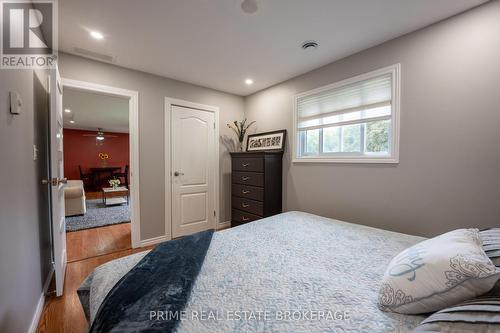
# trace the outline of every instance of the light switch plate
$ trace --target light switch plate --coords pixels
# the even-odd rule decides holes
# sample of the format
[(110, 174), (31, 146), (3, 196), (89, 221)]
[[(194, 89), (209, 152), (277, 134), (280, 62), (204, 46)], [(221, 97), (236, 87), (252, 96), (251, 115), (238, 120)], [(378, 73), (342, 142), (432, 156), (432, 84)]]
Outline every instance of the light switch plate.
[(19, 93), (12, 91), (10, 93), (10, 113), (15, 115), (19, 115), (21, 113), (22, 105), (22, 101)]

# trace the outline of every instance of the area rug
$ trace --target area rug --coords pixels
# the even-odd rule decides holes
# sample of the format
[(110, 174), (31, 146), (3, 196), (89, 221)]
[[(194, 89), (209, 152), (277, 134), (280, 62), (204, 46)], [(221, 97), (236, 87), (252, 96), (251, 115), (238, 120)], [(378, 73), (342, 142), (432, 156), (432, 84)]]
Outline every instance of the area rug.
[(95, 200), (86, 200), (87, 210), (86, 215), (78, 216), (66, 217), (66, 231), (68, 232), (99, 227), (127, 222), (130, 222), (130, 206), (125, 204), (121, 205), (105, 206), (100, 198)]

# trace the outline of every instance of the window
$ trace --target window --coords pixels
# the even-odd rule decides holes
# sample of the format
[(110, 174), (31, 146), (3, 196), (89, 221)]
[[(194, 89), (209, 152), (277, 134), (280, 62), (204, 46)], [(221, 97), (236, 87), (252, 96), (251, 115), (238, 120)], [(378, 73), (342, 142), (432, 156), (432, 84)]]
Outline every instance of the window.
[(295, 99), (295, 118), (294, 162), (337, 162), (398, 163), (399, 129), (399, 85), (400, 65), (398, 64), (386, 68), (365, 74), (324, 87), (300, 94)]

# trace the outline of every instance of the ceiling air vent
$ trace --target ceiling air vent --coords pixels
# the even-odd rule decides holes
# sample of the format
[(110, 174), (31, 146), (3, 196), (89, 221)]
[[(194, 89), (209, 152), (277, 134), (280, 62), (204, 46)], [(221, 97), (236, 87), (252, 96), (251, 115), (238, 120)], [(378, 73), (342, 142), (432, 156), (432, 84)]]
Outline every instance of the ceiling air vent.
[(99, 53), (84, 49), (76, 47), (72, 50), (74, 50), (74, 52), (84, 57), (90, 58), (106, 62), (113, 62), (114, 58), (113, 56)]
[(301, 44), (302, 49), (307, 50), (314, 49), (318, 47), (320, 45), (315, 41), (314, 41), (310, 40), (312, 41), (307, 41)]

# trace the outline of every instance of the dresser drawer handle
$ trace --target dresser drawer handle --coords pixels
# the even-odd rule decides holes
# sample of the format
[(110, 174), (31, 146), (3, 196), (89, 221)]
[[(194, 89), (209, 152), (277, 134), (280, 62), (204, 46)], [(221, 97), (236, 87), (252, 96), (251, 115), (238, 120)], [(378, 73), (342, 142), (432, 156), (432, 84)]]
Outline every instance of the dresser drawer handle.
[(250, 179), (250, 177), (249, 177), (243, 176), (245, 177), (241, 177), (242, 182), (243, 181), (246, 181)]
[(249, 163), (242, 163), (242, 167), (246, 168), (247, 167), (249, 166)]
[(242, 216), (242, 221), (246, 221), (245, 222), (250, 220), (251, 219), (244, 216)]
[(250, 207), (250, 205), (246, 203), (242, 203), (241, 206), (244, 208)]
[(242, 190), (241, 193), (244, 194), (248, 194), (251, 192), (248, 190)]

